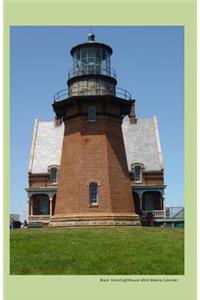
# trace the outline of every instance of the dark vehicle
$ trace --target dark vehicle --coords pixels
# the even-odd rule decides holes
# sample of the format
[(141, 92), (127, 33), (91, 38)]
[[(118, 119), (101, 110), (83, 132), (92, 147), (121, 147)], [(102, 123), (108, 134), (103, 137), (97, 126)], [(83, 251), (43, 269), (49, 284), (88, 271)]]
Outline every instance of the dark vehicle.
[(21, 228), (21, 222), (19, 221), (13, 221), (13, 228)]

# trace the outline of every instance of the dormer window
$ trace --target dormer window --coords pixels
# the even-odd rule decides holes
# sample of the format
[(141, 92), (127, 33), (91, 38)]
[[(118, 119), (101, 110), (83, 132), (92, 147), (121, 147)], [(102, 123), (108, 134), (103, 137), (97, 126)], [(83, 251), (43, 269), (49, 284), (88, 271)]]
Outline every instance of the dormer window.
[(133, 178), (134, 182), (139, 183), (143, 182), (142, 181), (142, 166), (140, 165), (134, 165), (132, 166)]
[(57, 174), (58, 176), (57, 172), (57, 168), (53, 167), (54, 168), (51, 168), (50, 172), (50, 176), (51, 184), (57, 184), (57, 176), (58, 178)]
[(135, 166), (134, 169), (134, 180), (138, 182), (139, 181), (141, 181), (141, 167), (139, 166)]

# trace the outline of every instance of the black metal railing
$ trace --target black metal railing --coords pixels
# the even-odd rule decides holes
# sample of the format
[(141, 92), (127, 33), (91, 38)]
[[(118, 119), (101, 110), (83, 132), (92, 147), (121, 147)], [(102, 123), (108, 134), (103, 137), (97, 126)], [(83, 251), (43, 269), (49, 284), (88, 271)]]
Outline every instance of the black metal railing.
[(126, 100), (131, 100), (132, 98), (132, 97), (131, 93), (124, 89), (116, 87), (116, 91), (115, 96), (120, 97), (118, 98), (122, 98)]
[(121, 98), (125, 100), (131, 100), (132, 98), (131, 94), (126, 90), (121, 88), (116, 87), (115, 89), (101, 88), (103, 87), (99, 88), (90, 89), (84, 88), (71, 88), (70, 91), (67, 89), (63, 89), (57, 92), (54, 96), (54, 102), (62, 101), (63, 100), (70, 97), (77, 96), (85, 96), (98, 95), (96, 96), (105, 95), (110, 95), (115, 96)]
[(68, 80), (74, 77), (86, 75), (103, 75), (111, 77), (115, 79), (116, 79), (116, 73), (114, 69), (110, 68), (106, 68), (95, 66), (91, 66), (87, 65), (81, 68), (73, 68), (69, 70), (68, 75)]
[(68, 89), (64, 88), (66, 89), (63, 89), (57, 92), (54, 96), (54, 102), (62, 101), (63, 100), (67, 98), (68, 98)]

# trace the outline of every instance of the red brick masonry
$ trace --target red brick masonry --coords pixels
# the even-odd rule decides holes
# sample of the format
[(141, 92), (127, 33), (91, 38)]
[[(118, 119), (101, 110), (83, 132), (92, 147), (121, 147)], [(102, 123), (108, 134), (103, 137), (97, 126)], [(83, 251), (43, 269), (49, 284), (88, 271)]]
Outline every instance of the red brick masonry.
[[(65, 130), (61, 163), (59, 178), (59, 183), (55, 210), (55, 214), (67, 214), (103, 212), (106, 213), (133, 213), (134, 211), (132, 194), (125, 153), (121, 128), (121, 120), (106, 116), (97, 116), (97, 123), (89, 123), (86, 116), (80, 116), (67, 121), (65, 125)], [(98, 182), (99, 195), (98, 206), (91, 206), (89, 202), (89, 182)]]

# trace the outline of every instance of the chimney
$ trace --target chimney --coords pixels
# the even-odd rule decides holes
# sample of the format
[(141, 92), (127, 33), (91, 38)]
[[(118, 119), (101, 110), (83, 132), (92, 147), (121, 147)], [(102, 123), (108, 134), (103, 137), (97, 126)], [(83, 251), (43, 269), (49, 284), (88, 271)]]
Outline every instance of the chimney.
[(55, 119), (55, 127), (59, 127), (62, 123), (62, 122), (61, 118), (57, 117)]
[(135, 110), (135, 99), (133, 105), (132, 103), (132, 108), (130, 114), (129, 113), (129, 118), (130, 124), (136, 124), (137, 120)]

